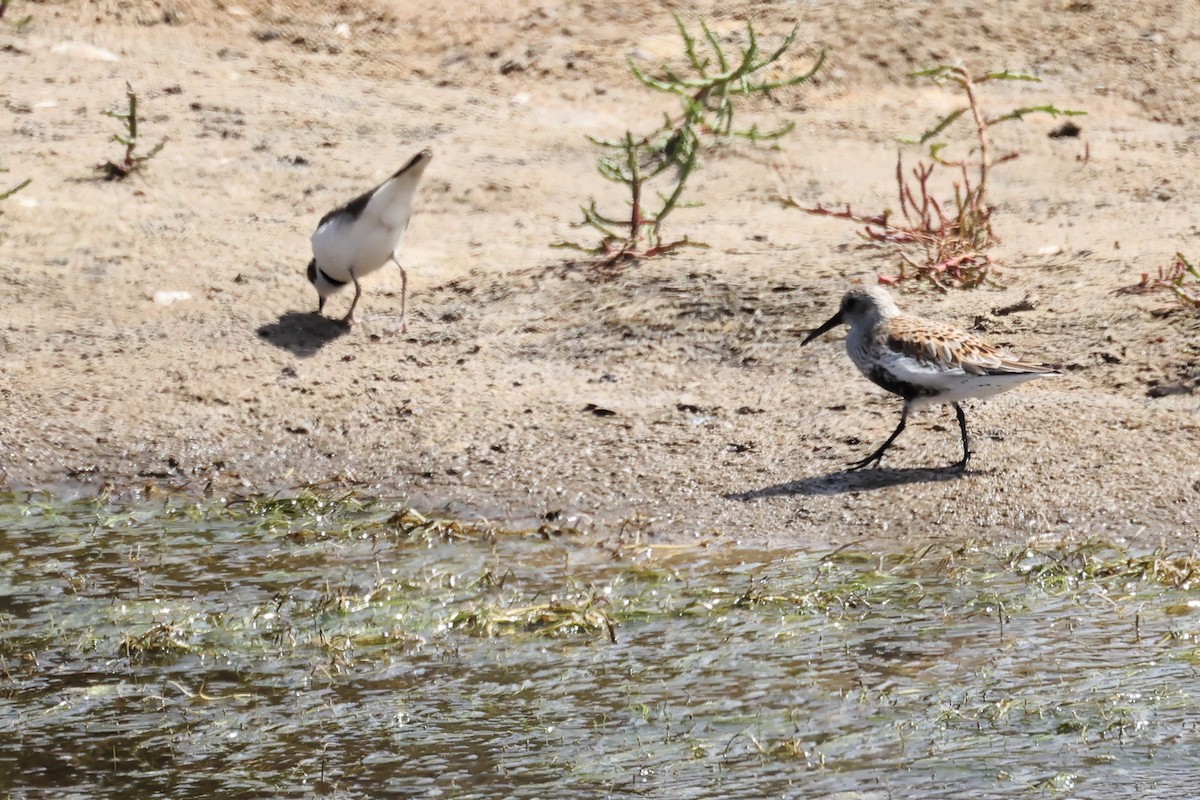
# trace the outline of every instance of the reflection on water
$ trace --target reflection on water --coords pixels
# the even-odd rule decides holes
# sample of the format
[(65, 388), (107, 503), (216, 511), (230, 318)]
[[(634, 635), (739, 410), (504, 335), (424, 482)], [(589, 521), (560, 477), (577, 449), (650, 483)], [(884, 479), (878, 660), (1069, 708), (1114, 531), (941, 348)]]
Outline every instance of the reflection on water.
[(413, 536), (386, 522), (395, 508), (307, 506), (290, 515), (171, 503), (121, 508), (21, 496), (0, 499), (0, 797), (33, 797), (54, 786), (57, 796), (279, 796), (513, 798), (669, 797), (674, 798), (983, 798), (1068, 793), (1105, 798), (1191, 795), (1200, 758), (1191, 593), (1149, 580), (1091, 573), (1032, 580), (1058, 556), (926, 550), (885, 553), (636, 548), (615, 556), (573, 536)]

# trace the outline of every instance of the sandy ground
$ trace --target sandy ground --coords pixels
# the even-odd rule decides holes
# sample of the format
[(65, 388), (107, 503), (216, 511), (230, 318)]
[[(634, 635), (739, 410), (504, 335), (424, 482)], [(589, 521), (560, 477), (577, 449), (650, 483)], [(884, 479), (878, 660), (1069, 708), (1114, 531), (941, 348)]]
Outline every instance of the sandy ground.
[[(1163, 295), (1114, 295), (1182, 250), (1199, 259), (1200, 40), (1197, 3), (1024, 0), (1002, 4), (872, 3), (621, 4), (521, 2), (366, 5), (107, 2), (13, 3), (0, 24), (5, 111), (0, 160), (7, 186), (29, 176), (31, 186), (0, 205), (0, 484), (231, 494), (333, 479), (433, 507), (524, 523), (544, 516), (601, 531), (830, 545), (856, 539), (1118, 537), (1190, 547), (1200, 528), (1200, 318)], [(998, 111), (1046, 102), (1087, 110), (1081, 139), (1049, 139), (1056, 122), (1043, 116), (996, 130), (997, 147), (1022, 154), (997, 170), (992, 188), (1005, 289), (901, 295), (908, 310), (963, 325), (1024, 356), (1062, 366), (1065, 374), (968, 407), (977, 453), (965, 476), (927, 469), (954, 461), (960, 444), (948, 409), (922, 411), (878, 472), (841, 471), (892, 431), (900, 404), (857, 374), (836, 334), (801, 350), (800, 338), (830, 315), (845, 288), (892, 269), (845, 224), (783, 208), (773, 196), (874, 211), (893, 205), (896, 137), (917, 132), (956, 102), (948, 92), (905, 77), (906, 71), (937, 63), (1033, 70), (1044, 82), (990, 88), (984, 103)], [(652, 64), (678, 53), (670, 9), (732, 38), (750, 18), (771, 44), (798, 20), (803, 31), (788, 68), (801, 69), (824, 47), (829, 61), (815, 82), (749, 108), (745, 121), (797, 123), (778, 148), (741, 144), (712, 152), (693, 186), (704, 207), (679, 212), (670, 229), (711, 245), (635, 266), (604, 281), (549, 243), (588, 235), (569, 226), (590, 194), (617, 205), (622, 198), (597, 176), (587, 134), (611, 135), (652, 124), (672, 105), (628, 76), (628, 55)], [(358, 326), (348, 332), (314, 317), (316, 295), (304, 278), (309, 236), (321, 214), (372, 185), (426, 145), (436, 151), (401, 256), (411, 275), (410, 332), (398, 330), (400, 275), (390, 268), (367, 279)], [(146, 172), (122, 183), (91, 180), (92, 164), (117, 154), (109, 138), (126, 79), (143, 97), (145, 138), (170, 140)], [(1004, 316), (993, 312), (1034, 292), (1037, 310)], [(152, 300), (157, 291), (188, 291), (191, 299), (164, 306)]]

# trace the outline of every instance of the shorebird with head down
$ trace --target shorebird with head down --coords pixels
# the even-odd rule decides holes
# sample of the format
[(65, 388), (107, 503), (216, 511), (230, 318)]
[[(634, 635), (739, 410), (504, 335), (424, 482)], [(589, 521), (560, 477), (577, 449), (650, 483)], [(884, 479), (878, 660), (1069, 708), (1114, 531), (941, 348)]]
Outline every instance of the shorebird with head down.
[(840, 324), (850, 325), (845, 345), (852, 361), (869, 380), (904, 399), (900, 422), (888, 439), (870, 455), (849, 465), (853, 470), (880, 463), (883, 455), (904, 430), (910, 411), (926, 405), (950, 404), (955, 410), (962, 438), (963, 457), (950, 468), (964, 471), (971, 454), (965, 414), (959, 401), (974, 398), (987, 398), (1030, 380), (1059, 374), (1051, 368), (1015, 360), (979, 337), (955, 327), (903, 313), (882, 287), (853, 289), (843, 297), (838, 313), (803, 339), (803, 346)]
[(391, 259), (399, 267), (402, 279), (400, 323), (402, 330), (407, 330), (406, 317), (407, 273), (394, 255), (411, 217), (419, 181), (433, 153), (427, 149), (417, 154), (383, 183), (323, 216), (311, 238), (313, 257), (307, 268), (307, 277), (318, 292), (318, 315), (322, 312), (329, 296), (352, 283), (356, 293), (343, 323), (353, 324), (353, 314), (361, 294), (360, 279), (382, 267)]

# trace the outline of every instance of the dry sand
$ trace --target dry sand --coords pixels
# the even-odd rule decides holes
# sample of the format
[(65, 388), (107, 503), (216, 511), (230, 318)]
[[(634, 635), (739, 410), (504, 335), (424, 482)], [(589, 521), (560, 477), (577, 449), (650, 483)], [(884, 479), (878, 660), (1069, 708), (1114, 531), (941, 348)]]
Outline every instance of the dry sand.
[[(34, 183), (0, 205), (0, 484), (235, 494), (334, 479), (418, 504), (523, 523), (544, 516), (606, 533), (829, 545), (857, 539), (1115, 537), (1190, 547), (1200, 531), (1200, 393), (1149, 396), (1156, 385), (1197, 388), (1200, 317), (1162, 295), (1114, 295), (1182, 250), (1199, 260), (1200, 6), (1194, 2), (825, 3), (637, 4), (520, 2), (367, 5), (106, 2), (13, 3), (0, 27), (7, 125), (0, 131), (5, 187), (29, 176)], [(1005, 288), (900, 297), (908, 310), (972, 328), (1021, 355), (1063, 366), (1064, 374), (967, 407), (977, 453), (966, 476), (925, 469), (954, 461), (960, 443), (950, 411), (922, 411), (878, 472), (841, 472), (892, 431), (900, 404), (857, 374), (836, 334), (800, 350), (802, 334), (828, 317), (843, 290), (893, 268), (856, 238), (854, 226), (781, 207), (775, 195), (875, 212), (893, 204), (896, 136), (918, 132), (956, 99), (904, 73), (941, 62), (1036, 71), (1044, 82), (989, 88), (984, 102), (995, 111), (1047, 102), (1087, 110), (1081, 139), (1049, 139), (1058, 122), (1042, 116), (996, 129), (997, 147), (1022, 154), (996, 170), (992, 191)], [(770, 44), (800, 21), (792, 70), (827, 48), (828, 64), (814, 82), (749, 108), (745, 121), (795, 121), (797, 129), (776, 148), (741, 144), (712, 152), (693, 186), (704, 207), (678, 212), (669, 230), (711, 245), (630, 267), (604, 281), (549, 243), (588, 235), (569, 226), (590, 194), (611, 207), (622, 200), (596, 173), (587, 134), (614, 135), (651, 124), (672, 105), (629, 77), (630, 53), (651, 65), (678, 52), (670, 9), (732, 37), (750, 18)], [(370, 277), (353, 331), (314, 319), (316, 297), (303, 275), (315, 221), (429, 145), (436, 153), (400, 256), (410, 272), (410, 333), (398, 331), (399, 272), (389, 268)], [(92, 165), (117, 153), (109, 138), (126, 79), (142, 96), (145, 138), (170, 140), (144, 173), (122, 183), (90, 180)], [(992, 312), (1033, 292), (1037, 310), (1002, 316)], [(160, 291), (188, 291), (190, 299), (163, 306), (152, 299)]]

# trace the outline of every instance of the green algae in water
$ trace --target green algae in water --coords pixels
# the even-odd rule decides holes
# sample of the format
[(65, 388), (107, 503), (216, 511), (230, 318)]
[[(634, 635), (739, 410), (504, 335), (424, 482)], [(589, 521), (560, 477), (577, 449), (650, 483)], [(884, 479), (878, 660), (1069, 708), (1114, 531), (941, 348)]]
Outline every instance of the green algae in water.
[(1188, 796), (1198, 758), (1195, 616), (1190, 554), (1130, 553), (1106, 543), (999, 551), (938, 545), (884, 552), (693, 547), (603, 549), (568, 529), (516, 532), (425, 516), (384, 500), (306, 494), (228, 504), (169, 501), (125, 506), (33, 496), (0, 497), (0, 796), (134, 796), (542, 797), (842, 797)]

